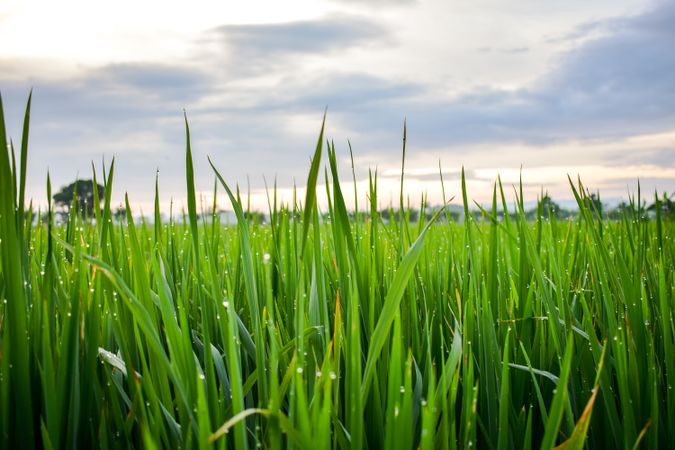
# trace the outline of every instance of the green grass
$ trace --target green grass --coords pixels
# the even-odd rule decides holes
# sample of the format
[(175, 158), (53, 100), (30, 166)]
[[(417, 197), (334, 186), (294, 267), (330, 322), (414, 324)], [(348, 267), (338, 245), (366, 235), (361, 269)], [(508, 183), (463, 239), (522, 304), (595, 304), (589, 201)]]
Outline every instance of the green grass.
[[(135, 219), (130, 212), (122, 223), (113, 222), (110, 206), (115, 164), (93, 175), (105, 184), (104, 208), (91, 219), (72, 213), (66, 224), (54, 224), (52, 205), (32, 224), (32, 206), (24, 207), (29, 111), (28, 106), (19, 158), (7, 140), (0, 108), (0, 448), (365, 448), (607, 448), (665, 448), (675, 443), (675, 325), (672, 312), (675, 265), (674, 224), (660, 216), (645, 218), (639, 194), (621, 220), (598, 220), (580, 182), (569, 183), (581, 211), (577, 219), (526, 221), (520, 189), (517, 203), (508, 206), (500, 181), (495, 186), (492, 207), (483, 210), (483, 221), (446, 222), (442, 210), (429, 222), (412, 223), (406, 210), (385, 223), (377, 212), (377, 173), (370, 173), (368, 212), (350, 216), (338, 177), (336, 147), (324, 141), (323, 125), (309, 170), (304, 207), (279, 204), (275, 189), (269, 190), (269, 225), (246, 221), (247, 204), (212, 165), (218, 188), (224, 188), (239, 219), (236, 227), (204, 222), (197, 213), (192, 155), (187, 127), (186, 166), (188, 209), (183, 221), (159, 224), (160, 189), (156, 186), (155, 223)], [(327, 211), (318, 210), (316, 185), (323, 174), (329, 202)], [(468, 213), (469, 197), (463, 182), (462, 200)], [(502, 208), (516, 215), (495, 219)]]

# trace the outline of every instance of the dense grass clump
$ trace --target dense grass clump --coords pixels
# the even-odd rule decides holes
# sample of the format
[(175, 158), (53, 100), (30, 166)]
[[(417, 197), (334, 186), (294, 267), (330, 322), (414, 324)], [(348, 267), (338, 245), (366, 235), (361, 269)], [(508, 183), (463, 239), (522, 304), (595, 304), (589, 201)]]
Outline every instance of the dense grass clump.
[[(160, 222), (158, 193), (154, 221), (147, 223), (128, 214), (123, 222), (113, 222), (110, 205), (115, 161), (99, 175), (105, 186), (102, 210), (89, 217), (73, 212), (65, 224), (55, 225), (51, 206), (34, 224), (32, 208), (24, 209), (29, 107), (17, 160), (7, 140), (0, 108), (0, 448), (371, 448), (572, 448), (665, 448), (675, 443), (675, 364), (673, 306), (675, 255), (673, 222), (645, 216), (639, 195), (620, 220), (604, 221), (592, 211), (582, 184), (570, 185), (581, 209), (577, 219), (525, 219), (521, 191), (514, 205), (507, 205), (501, 184), (496, 184), (492, 206), (478, 222), (469, 212), (466, 188), (462, 193), (467, 221), (449, 222), (441, 211), (429, 222), (410, 223), (404, 210), (385, 223), (377, 211), (377, 175), (371, 176), (369, 213), (348, 214), (338, 178), (335, 148), (325, 144), (322, 130), (314, 153), (302, 207), (279, 204), (270, 190), (269, 224), (249, 223), (237, 189), (233, 193), (214, 167), (218, 183), (226, 190), (239, 220), (237, 226), (221, 226), (215, 213), (210, 222), (197, 215), (189, 131), (186, 152), (188, 211), (183, 221)], [(317, 179), (325, 176), (329, 204), (325, 221), (316, 205)]]

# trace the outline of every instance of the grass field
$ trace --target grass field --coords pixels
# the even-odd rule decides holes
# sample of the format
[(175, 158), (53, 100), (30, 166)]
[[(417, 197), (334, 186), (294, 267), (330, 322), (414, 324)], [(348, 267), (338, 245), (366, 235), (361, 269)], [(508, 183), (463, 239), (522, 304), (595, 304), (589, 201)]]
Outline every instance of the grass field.
[[(232, 227), (198, 218), (190, 140), (187, 132), (186, 167), (188, 210), (182, 220), (160, 223), (158, 194), (154, 221), (138, 221), (129, 213), (121, 224), (110, 219), (115, 164), (94, 175), (105, 185), (103, 209), (90, 219), (73, 213), (66, 224), (54, 224), (52, 207), (34, 224), (24, 206), (29, 108), (20, 147), (9, 151), (0, 105), (0, 427), (0, 448), (369, 448), (627, 448), (668, 448), (675, 442), (675, 363), (673, 307), (675, 252), (673, 223), (659, 216), (646, 218), (638, 197), (620, 221), (598, 220), (580, 183), (569, 184), (581, 208), (577, 219), (526, 221), (521, 201), (508, 205), (499, 182), (483, 221), (447, 222), (441, 210), (430, 222), (411, 223), (404, 212), (385, 223), (377, 211), (377, 179), (372, 175), (368, 203), (355, 216), (347, 211), (340, 186), (334, 147), (325, 145), (322, 128), (307, 179), (307, 194), (294, 205), (280, 205), (270, 189), (269, 225), (244, 221), (246, 205), (213, 168), (221, 191), (225, 189), (240, 220)], [(317, 180), (327, 179), (328, 211), (316, 208)], [(468, 213), (470, 192), (459, 192)], [(498, 210), (516, 213), (495, 221)]]

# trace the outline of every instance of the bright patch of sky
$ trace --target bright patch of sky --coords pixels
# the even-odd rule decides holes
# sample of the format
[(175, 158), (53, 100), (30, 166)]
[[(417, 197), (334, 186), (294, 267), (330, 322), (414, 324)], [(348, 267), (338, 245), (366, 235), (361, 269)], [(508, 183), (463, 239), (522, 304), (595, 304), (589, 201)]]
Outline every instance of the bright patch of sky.
[(266, 209), (263, 176), (286, 192), (304, 183), (324, 108), (328, 106), (327, 134), (336, 143), (346, 188), (352, 182), (347, 139), (353, 145), (358, 191), (365, 195), (369, 169), (379, 169), (382, 207), (397, 197), (403, 119), (408, 118), (407, 193), (415, 203), (427, 191), (430, 202), (439, 203), (443, 195), (437, 170), (441, 161), (447, 197), (459, 197), (459, 172), (465, 166), (471, 196), (481, 202), (489, 197), (498, 172), (506, 184), (517, 182), (521, 167), (527, 195), (533, 200), (544, 188), (556, 199), (571, 198), (567, 177), (581, 175), (589, 189), (601, 189), (604, 198), (626, 196), (640, 177), (643, 189), (675, 191), (675, 4), (663, 1), (464, 1), (426, 0), (322, 1), (172, 2), (123, 0), (118, 2), (5, 0), (0, 5), (0, 87), (10, 135), (18, 142), (24, 103), (30, 87), (34, 92), (27, 194), (44, 203), (44, 179), (49, 168), (55, 188), (78, 177), (90, 179), (91, 165), (116, 156), (116, 199), (129, 190), (132, 202), (150, 212), (157, 168), (165, 210), (171, 197), (180, 205), (185, 196), (183, 108), (190, 119), (199, 190), (209, 192), (214, 178), (205, 156), (210, 155), (230, 183), (250, 184), (255, 207)]

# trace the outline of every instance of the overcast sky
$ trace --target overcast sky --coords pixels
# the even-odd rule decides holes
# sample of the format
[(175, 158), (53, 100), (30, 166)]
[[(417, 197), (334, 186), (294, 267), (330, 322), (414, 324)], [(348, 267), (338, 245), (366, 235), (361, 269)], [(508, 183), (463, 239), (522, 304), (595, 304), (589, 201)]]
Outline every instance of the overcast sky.
[(254, 206), (265, 208), (263, 175), (271, 185), (275, 177), (282, 193), (304, 184), (324, 109), (328, 107), (327, 136), (335, 142), (346, 182), (350, 182), (348, 140), (353, 144), (359, 193), (366, 194), (368, 168), (379, 170), (382, 207), (397, 197), (403, 122), (407, 117), (408, 137), (406, 192), (415, 203), (424, 190), (435, 204), (442, 199), (438, 171), (441, 162), (448, 196), (460, 198), (458, 172), (466, 167), (470, 197), (482, 201), (491, 196), (491, 186), (499, 172), (506, 186), (517, 182), (521, 165), (528, 198), (534, 198), (544, 188), (560, 201), (571, 197), (566, 175), (581, 175), (586, 185), (606, 198), (618, 198), (635, 189), (638, 176), (644, 189), (675, 191), (675, 2), (626, 0), (566, 1), (437, 0), (182, 2), (120, 0), (115, 2), (3, 0), (0, 4), (0, 86), (9, 132), (18, 143), (24, 106), (30, 87), (34, 90), (29, 153), (28, 195), (44, 202), (47, 169), (55, 188), (79, 178), (91, 178), (91, 164), (116, 157), (115, 199), (128, 192), (133, 203), (150, 213), (155, 173), (159, 169), (164, 210), (172, 197), (180, 208), (185, 198), (183, 108), (190, 119), (198, 189), (210, 193), (214, 178), (205, 156), (210, 155), (229, 183), (251, 184)]

